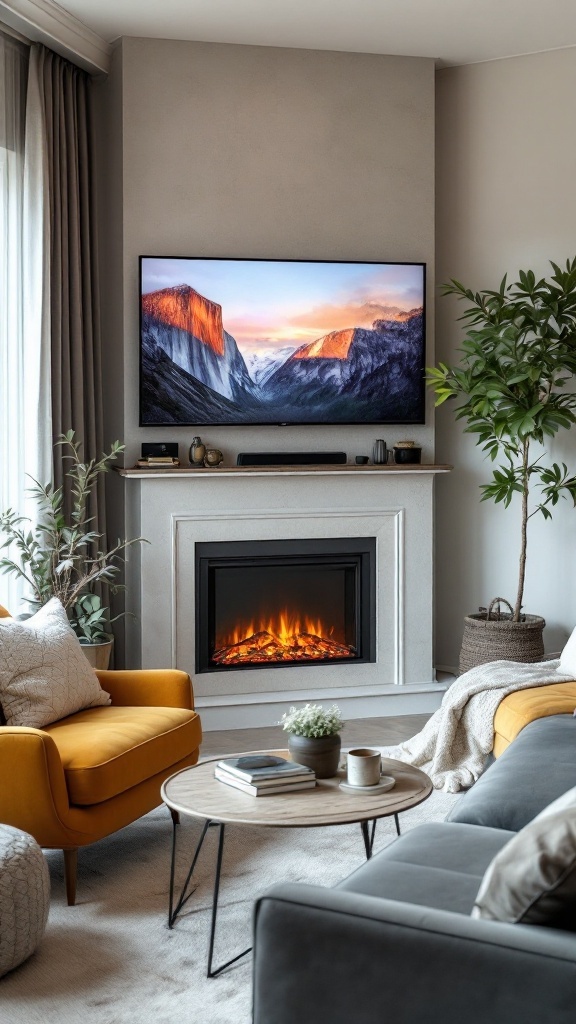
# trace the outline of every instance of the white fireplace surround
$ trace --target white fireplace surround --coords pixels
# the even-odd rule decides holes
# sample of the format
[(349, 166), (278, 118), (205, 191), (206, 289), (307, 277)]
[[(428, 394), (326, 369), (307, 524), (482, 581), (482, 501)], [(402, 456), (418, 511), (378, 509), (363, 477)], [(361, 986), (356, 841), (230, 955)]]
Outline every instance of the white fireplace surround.
[[(414, 471), (387, 468), (380, 472), (343, 472), (336, 467), (308, 467), (257, 471), (233, 469), (175, 471), (168, 473), (125, 471), (130, 533), (143, 535), (149, 542), (128, 563), (128, 593), (134, 600), (135, 619), (128, 633), (128, 663), (149, 668), (171, 666), (185, 670), (193, 676), (196, 701), (205, 728), (235, 728), (274, 724), (289, 704), (307, 701), (337, 701), (346, 717), (428, 712), (437, 708), (444, 688), (435, 682), (433, 663), (433, 479), (444, 467), (420, 467)], [(195, 674), (195, 544), (200, 542), (310, 539), (372, 536), (376, 541), (376, 662), (370, 663), (305, 664)]]

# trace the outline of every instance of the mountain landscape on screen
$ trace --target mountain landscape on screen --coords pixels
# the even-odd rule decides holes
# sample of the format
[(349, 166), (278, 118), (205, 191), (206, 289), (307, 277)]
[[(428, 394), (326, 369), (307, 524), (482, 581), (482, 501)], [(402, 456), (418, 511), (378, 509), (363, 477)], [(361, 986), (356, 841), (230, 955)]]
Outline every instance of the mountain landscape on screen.
[[(277, 313), (269, 289), (260, 305), (243, 282), (225, 288), (211, 267), (214, 293), (208, 295), (205, 280), (201, 289), (183, 281), (152, 290), (145, 290), (148, 277), (152, 283), (155, 275), (145, 262), (178, 264), (170, 272), (192, 269), (186, 265), (210, 261), (144, 259), (141, 303), (141, 423), (147, 425), (422, 422), (424, 328), (423, 323), (423, 268), (417, 265), (422, 281), (420, 290), (406, 287), (406, 299), (421, 302), (403, 309), (398, 300), (398, 284), (392, 295), (367, 293), (360, 288), (356, 272), (353, 293), (342, 295), (339, 281), (338, 303), (328, 291), (325, 284), (298, 308), (297, 300), (289, 288), (290, 300), (277, 299)], [(230, 294), (230, 317), (225, 302), (216, 301), (215, 295)], [(274, 264), (274, 280), (278, 288), (278, 264)], [(321, 330), (333, 323), (337, 329)], [(230, 265), (235, 261), (213, 261)]]

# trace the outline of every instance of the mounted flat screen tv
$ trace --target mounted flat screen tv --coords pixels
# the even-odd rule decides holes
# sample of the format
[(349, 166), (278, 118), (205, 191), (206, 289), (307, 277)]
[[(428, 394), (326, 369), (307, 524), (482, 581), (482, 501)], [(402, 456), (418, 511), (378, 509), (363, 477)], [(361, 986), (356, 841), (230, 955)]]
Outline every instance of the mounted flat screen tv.
[(191, 426), (289, 424), (414, 424), (424, 422), (424, 347), (425, 264), (417, 263), (381, 263), (140, 257), (141, 349), (140, 426), (186, 425)]

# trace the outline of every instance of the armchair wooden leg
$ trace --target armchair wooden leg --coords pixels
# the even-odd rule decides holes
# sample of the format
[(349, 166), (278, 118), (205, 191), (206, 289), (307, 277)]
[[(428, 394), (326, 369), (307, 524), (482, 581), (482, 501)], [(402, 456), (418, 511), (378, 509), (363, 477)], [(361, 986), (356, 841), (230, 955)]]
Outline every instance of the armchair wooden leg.
[(68, 906), (74, 906), (76, 898), (77, 868), (78, 848), (63, 849), (65, 874), (66, 892)]

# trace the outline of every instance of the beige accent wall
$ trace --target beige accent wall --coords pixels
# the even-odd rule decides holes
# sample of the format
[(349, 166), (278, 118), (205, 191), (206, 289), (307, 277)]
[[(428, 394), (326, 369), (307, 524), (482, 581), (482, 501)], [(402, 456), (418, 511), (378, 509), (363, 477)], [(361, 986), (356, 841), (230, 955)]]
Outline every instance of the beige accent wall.
[[(138, 428), (138, 255), (425, 261), (428, 265), (428, 350), (433, 354), (434, 224), (434, 61), (427, 59), (147, 39), (124, 38), (114, 50), (111, 75), (97, 85), (102, 145), (101, 191), (106, 414), (109, 440), (121, 436), (127, 446), (126, 465), (133, 465), (143, 440), (179, 440), (181, 458), (185, 459), (195, 428)], [(227, 461), (234, 464), (238, 451), (337, 449), (349, 454), (370, 454), (375, 437), (384, 437), (388, 444), (408, 435), (423, 444), (426, 459), (433, 460), (433, 403), (429, 395), (426, 425), (414, 427), (225, 427), (201, 430), (202, 438), (222, 449)], [(132, 535), (140, 531), (115, 479), (109, 488), (111, 521)]]
[[(141, 440), (178, 439), (186, 453), (194, 428), (138, 429), (138, 255), (231, 256), (326, 259), (427, 261), (429, 285), (433, 290), (434, 65), (432, 60), (346, 53), (126, 38), (114, 53), (112, 84), (121, 76), (123, 200), (122, 207), (123, 311), (114, 303), (114, 318), (123, 325), (122, 337), (112, 328), (110, 345), (124, 344), (124, 435), (130, 464), (138, 454)], [(354, 454), (370, 453), (374, 438), (382, 436), (391, 444), (407, 434), (417, 438), (432, 456), (433, 430), (430, 416), (425, 427), (263, 428), (218, 428), (201, 432), (232, 461), (240, 450), (335, 448)], [(102, 98), (116, 109), (119, 96), (103, 83)], [(429, 307), (429, 345), (432, 352), (433, 314)], [(117, 232), (118, 226), (107, 222), (104, 230)]]
[[(520, 267), (546, 274), (548, 258), (560, 263), (576, 254), (576, 141), (574, 107), (576, 84), (576, 50), (570, 49), (443, 70), (437, 76), (437, 282), (455, 277), (474, 289), (496, 287), (506, 270), (513, 276)], [(457, 665), (464, 615), (498, 595), (514, 600), (519, 550), (519, 508), (479, 502), (479, 485), (490, 478), (490, 469), (472, 440), (455, 421), (451, 408), (443, 405), (436, 418), (437, 460), (454, 463), (455, 471), (437, 483), (436, 609), (437, 613), (437, 665)], [(560, 649), (576, 622), (576, 510), (564, 501), (548, 524), (536, 516), (530, 523), (525, 611), (543, 615), (547, 619), (546, 648), (550, 652)], [(456, 322), (460, 304), (450, 297), (437, 300), (436, 358), (451, 361), (462, 333)], [(567, 462), (576, 472), (576, 434), (574, 430), (555, 439), (548, 448), (554, 460)]]

